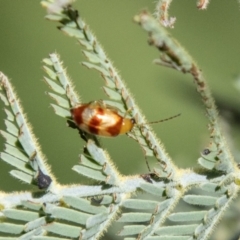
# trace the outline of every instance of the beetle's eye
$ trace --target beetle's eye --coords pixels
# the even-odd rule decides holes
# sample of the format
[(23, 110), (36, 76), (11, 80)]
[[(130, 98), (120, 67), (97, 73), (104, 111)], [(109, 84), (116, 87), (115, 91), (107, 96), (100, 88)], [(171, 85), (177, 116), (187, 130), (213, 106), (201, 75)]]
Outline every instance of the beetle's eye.
[(134, 124), (136, 124), (136, 122), (134, 118), (131, 118), (131, 122)]

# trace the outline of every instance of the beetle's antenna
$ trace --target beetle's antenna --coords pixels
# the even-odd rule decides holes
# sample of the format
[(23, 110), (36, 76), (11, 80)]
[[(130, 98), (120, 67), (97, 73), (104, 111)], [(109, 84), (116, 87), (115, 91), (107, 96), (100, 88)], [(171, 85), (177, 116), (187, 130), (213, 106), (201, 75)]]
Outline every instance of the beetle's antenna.
[(172, 116), (171, 117), (160, 120), (148, 122), (141, 124), (140, 123), (140, 127), (142, 125), (148, 124), (152, 124), (164, 122), (175, 118), (180, 116), (181, 114), (180, 112), (179, 114)]
[[(159, 123), (167, 121), (175, 118), (181, 115), (181, 113), (178, 114), (173, 116), (171, 116), (171, 117), (156, 121), (148, 122), (140, 124), (137, 124), (134, 118), (132, 118), (134, 125), (140, 127), (140, 128), (144, 126), (145, 125)], [(149, 171), (150, 173), (151, 171), (150, 166), (144, 151), (142, 148), (143, 151), (146, 164)], [(135, 130), (131, 131), (135, 138), (135, 139), (140, 145), (141, 146), (140, 140), (138, 138), (134, 131)], [(128, 110), (124, 116), (125, 117), (130, 110)], [(128, 136), (132, 137), (129, 134), (130, 133), (126, 133), (129, 135)]]
[(147, 161), (147, 156), (145, 154), (144, 156), (147, 167), (149, 171), (150, 173), (151, 171), (148, 160)]
[[(175, 118), (181, 115), (181, 113), (178, 114), (173, 116), (171, 116), (171, 117), (156, 121), (149, 122), (141, 124), (137, 124), (135, 125), (141, 127), (145, 125), (159, 123), (167, 121)], [(149, 171), (150, 173), (151, 171), (150, 166), (146, 156), (145, 153), (144, 156), (147, 167)], [(140, 142), (137, 136), (133, 130), (133, 133), (137, 141), (140, 143)], [(143, 152), (143, 153), (145, 152), (144, 151), (142, 148)]]

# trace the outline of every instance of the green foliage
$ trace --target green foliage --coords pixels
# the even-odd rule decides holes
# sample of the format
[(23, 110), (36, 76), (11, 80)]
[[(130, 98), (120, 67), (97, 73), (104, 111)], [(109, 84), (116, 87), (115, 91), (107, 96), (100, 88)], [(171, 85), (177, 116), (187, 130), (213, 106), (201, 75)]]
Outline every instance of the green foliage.
[[(166, 30), (164, 26), (173, 26), (174, 21), (168, 18), (167, 11), (171, 1), (159, 1), (156, 9), (160, 9), (157, 21), (148, 11), (143, 11), (134, 17), (134, 21), (140, 25), (149, 37), (149, 43), (159, 51), (160, 57), (153, 62), (191, 75), (205, 107), (209, 124), (209, 134), (210, 144), (202, 153), (198, 161), (200, 169), (181, 169), (176, 166), (165, 150), (161, 142), (155, 135), (120, 76), (87, 25), (68, 1), (42, 1), (42, 5), (48, 9), (47, 19), (58, 22), (58, 27), (63, 33), (76, 39), (84, 48), (83, 53), (88, 61), (81, 63), (88, 68), (97, 70), (104, 80), (103, 90), (110, 99), (101, 102), (110, 108), (118, 110), (124, 118), (133, 118), (136, 122), (133, 130), (126, 134), (143, 149), (145, 157), (153, 157), (156, 162), (154, 169), (149, 174), (139, 175), (129, 177), (121, 175), (114, 165), (107, 152), (102, 147), (97, 136), (93, 136), (76, 127), (71, 116), (71, 109), (82, 103), (74, 88), (58, 55), (53, 53), (43, 60), (45, 74), (44, 79), (50, 89), (47, 95), (54, 101), (51, 105), (57, 115), (64, 119), (68, 125), (78, 131), (85, 145), (80, 157), (79, 163), (72, 168), (76, 173), (94, 180), (92, 185), (61, 185), (50, 170), (36, 141), (11, 84), (5, 75), (1, 72), (0, 79), (1, 90), (0, 96), (5, 106), (6, 116), (5, 120), (6, 130), (0, 132), (5, 139), (5, 148), (1, 155), (1, 159), (7, 163), (14, 169), (9, 172), (12, 176), (28, 184), (32, 184), (40, 190), (34, 192), (0, 193), (1, 218), (0, 229), (2, 235), (1, 239), (47, 239), (51, 240), (70, 239), (100, 239), (114, 220), (123, 224), (122, 230), (117, 234), (127, 240), (133, 239), (160, 240), (168, 239), (175, 240), (196, 239), (201, 240), (208, 239), (232, 200), (236, 197), (239, 190), (240, 179), (238, 167), (228, 147), (220, 126), (215, 104), (206, 82), (199, 68), (192, 58)], [(208, 1), (199, 1), (198, 8), (204, 8), (208, 5)], [(181, 206), (181, 200), (189, 207), (178, 210), (176, 206)], [(160, 7), (167, 5), (165, 11)]]

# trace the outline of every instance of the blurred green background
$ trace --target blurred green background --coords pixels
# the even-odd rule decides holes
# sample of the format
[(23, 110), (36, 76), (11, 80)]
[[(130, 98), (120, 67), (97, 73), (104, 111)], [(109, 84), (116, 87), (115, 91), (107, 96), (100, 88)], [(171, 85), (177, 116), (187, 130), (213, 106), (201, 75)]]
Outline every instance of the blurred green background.
[[(155, 5), (153, 1), (142, 0), (132, 1), (127, 0), (115, 1), (104, 0), (100, 1), (81, 1), (74, 4), (97, 37), (125, 81), (149, 121), (161, 119), (180, 113), (181, 117), (165, 123), (153, 125), (154, 129), (178, 167), (196, 167), (200, 151), (207, 146), (209, 140), (204, 109), (198, 94), (195, 89), (191, 76), (176, 71), (152, 64), (153, 60), (159, 56), (158, 51), (152, 47), (148, 46), (146, 33), (132, 20), (134, 15), (145, 8), (153, 13)], [(60, 183), (65, 184), (82, 182), (81, 177), (70, 169), (78, 162), (78, 156), (81, 151), (83, 144), (76, 131), (67, 128), (64, 119), (55, 115), (49, 106), (51, 101), (44, 93), (49, 89), (42, 80), (44, 75), (41, 60), (53, 51), (59, 53), (83, 101), (87, 102), (98, 99), (107, 99), (101, 88), (103, 81), (97, 72), (89, 70), (79, 64), (85, 59), (82, 54), (80, 45), (73, 39), (65, 36), (56, 29), (57, 25), (44, 19), (45, 11), (40, 5), (38, 1), (6, 1), (0, 0), (0, 50), (1, 54), (0, 63), (0, 69), (11, 79), (30, 122), (52, 169)], [(212, 1), (206, 11), (197, 10), (195, 1), (174, 1), (170, 9), (170, 15), (178, 17), (174, 29), (169, 30), (174, 37), (181, 43), (200, 66), (216, 99), (222, 113), (227, 113), (228, 119), (236, 120), (239, 112), (239, 93), (233, 85), (240, 72), (240, 19), (239, 4), (235, 1)], [(144, 157), (139, 146), (125, 135), (112, 139), (101, 139), (103, 146), (107, 149), (120, 172), (127, 175), (143, 173), (147, 172)], [(8, 173), (12, 168), (0, 161), (1, 174), (0, 189), (7, 191), (31, 189), (35, 188), (24, 185), (10, 177)], [(240, 129), (236, 122), (231, 122), (231, 128), (224, 128), (232, 138), (232, 144), (239, 145)], [(2, 110), (0, 126), (4, 130), (3, 120), (5, 116)], [(1, 140), (1, 149), (3, 149), (3, 140)]]

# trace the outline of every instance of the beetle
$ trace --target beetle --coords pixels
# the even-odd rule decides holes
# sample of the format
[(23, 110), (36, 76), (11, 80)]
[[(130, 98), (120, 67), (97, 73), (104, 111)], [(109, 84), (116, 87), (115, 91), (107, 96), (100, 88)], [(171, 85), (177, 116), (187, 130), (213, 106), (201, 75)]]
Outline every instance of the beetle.
[(94, 101), (92, 102), (78, 105), (70, 110), (71, 111), (72, 119), (79, 129), (91, 134), (108, 137), (113, 137), (130, 132), (133, 128), (136, 123), (134, 118), (127, 118), (122, 116), (118, 113), (118, 109), (111, 106), (107, 105), (100, 101)]
[[(78, 128), (88, 133), (101, 136), (110, 137), (115, 137), (121, 134), (125, 134), (131, 132), (133, 128), (137, 124), (134, 118), (127, 118), (119, 114), (119, 110), (109, 105), (105, 104), (101, 101), (95, 101), (87, 103), (80, 104), (71, 109), (71, 115), (74, 122)], [(144, 123), (144, 124), (150, 124), (157, 123), (169, 120), (175, 118), (181, 114), (177, 114), (177, 115), (164, 119), (152, 122)], [(143, 125), (138, 125), (141, 126)]]

